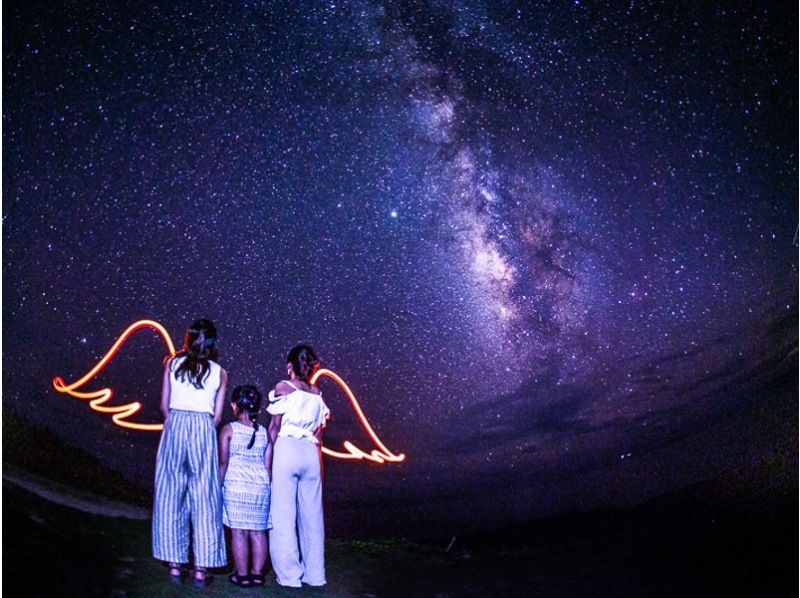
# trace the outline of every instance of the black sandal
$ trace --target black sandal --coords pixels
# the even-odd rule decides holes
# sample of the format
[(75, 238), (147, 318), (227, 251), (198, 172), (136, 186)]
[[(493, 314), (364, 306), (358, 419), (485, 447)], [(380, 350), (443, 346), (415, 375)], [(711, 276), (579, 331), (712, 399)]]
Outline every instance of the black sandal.
[(251, 573), (249, 577), (250, 577), (250, 581), (253, 586), (257, 586), (259, 587), (265, 585), (265, 578), (264, 574)]
[(251, 587), (253, 585), (250, 576), (240, 576), (235, 572), (228, 577), (228, 578), (231, 583), (240, 587), (247, 588)]
[(176, 563), (168, 563), (168, 569), (171, 582), (177, 584), (183, 584), (184, 572), (180, 564)]
[[(212, 579), (208, 573), (205, 569), (195, 569), (193, 573), (193, 578), (194, 586), (201, 589), (208, 587), (211, 583)], [(202, 573), (202, 577), (198, 577), (198, 573)]]

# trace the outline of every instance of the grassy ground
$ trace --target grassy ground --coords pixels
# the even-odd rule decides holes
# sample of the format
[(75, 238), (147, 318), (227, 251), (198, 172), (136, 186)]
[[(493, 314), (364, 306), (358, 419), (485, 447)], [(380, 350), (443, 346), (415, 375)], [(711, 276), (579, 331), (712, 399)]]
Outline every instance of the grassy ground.
[[(27, 422), (10, 419), (4, 414), (3, 438), (3, 593), (8, 596), (284, 596), (422, 596), (448, 597), (523, 596), (551, 597), (662, 596), (798, 596), (798, 561), (797, 458), (794, 450), (782, 462), (762, 467), (762, 478), (724, 479), (694, 486), (629, 509), (609, 509), (537, 520), (488, 533), (423, 542), (400, 538), (353, 540), (333, 537), (326, 543), (327, 587), (320, 589), (305, 588), (298, 590), (280, 588), (269, 573), (265, 589), (240, 589), (227, 582), (228, 571), (216, 571), (213, 585), (204, 590), (170, 584), (165, 567), (150, 556), (150, 521), (97, 515), (113, 500), (137, 507), (122, 512), (146, 514), (152, 500), (147, 490), (134, 486), (87, 455), (38, 430), (35, 443), (23, 443)], [(49, 501), (22, 488), (21, 479), (48, 490)]]
[[(263, 594), (262, 590), (237, 588), (227, 581), (228, 570), (216, 570), (211, 586), (203, 590), (195, 589), (190, 582), (177, 586), (168, 581), (166, 568), (150, 556), (150, 522), (93, 515), (50, 502), (5, 481), (3, 487), (3, 593), (8, 596), (227, 596)], [(442, 549), (401, 539), (381, 541), (329, 541), (325, 547), (329, 586), (322, 588), (287, 589), (276, 586), (272, 572), (266, 577), (269, 596), (362, 596), (404, 593), (420, 564), (430, 565), (452, 559)]]
[(797, 515), (775, 513), (772, 517), (761, 514), (746, 521), (729, 513), (710, 514), (692, 507), (692, 516), (651, 507), (630, 511), (612, 511), (546, 520), (478, 536), (458, 538), (447, 551), (449, 542), (420, 543), (402, 539), (364, 541), (331, 539), (326, 546), (328, 585), (324, 588), (285, 589), (275, 585), (273, 574), (268, 575), (266, 589), (241, 589), (228, 584), (226, 571), (217, 571), (211, 587), (201, 591), (188, 584), (177, 586), (169, 583), (165, 567), (150, 557), (150, 522), (93, 515), (53, 503), (3, 481), (3, 592), (8, 596), (278, 596), (558, 596), (797, 596)]

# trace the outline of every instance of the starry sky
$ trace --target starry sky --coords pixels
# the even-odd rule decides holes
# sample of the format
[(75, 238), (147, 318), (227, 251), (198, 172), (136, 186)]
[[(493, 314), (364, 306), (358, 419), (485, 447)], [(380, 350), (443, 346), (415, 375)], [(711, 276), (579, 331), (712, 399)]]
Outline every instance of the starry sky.
[[(657, 463), (666, 446), (682, 465), (662, 480), (640, 465), (613, 495), (630, 502), (738, 463), (746, 448), (722, 442), (711, 431), (777, 393), (796, 405), (797, 389), (775, 383), (797, 368), (797, 9), (781, 3), (589, 2), (292, 2), (177, 3), (6, 2), (3, 12), (3, 408), (27, 415), (134, 479), (150, 484), (158, 434), (127, 431), (49, 386), (56, 374), (71, 382), (92, 367), (129, 323), (147, 317), (163, 323), (177, 343), (190, 320), (207, 316), (219, 327), (220, 361), (236, 384), (258, 384), (265, 392), (281, 378), (286, 352), (303, 340), (349, 383), (386, 446), (409, 456), (404, 464), (382, 466), (326, 460), (328, 497), (344, 504), (404, 505), (425, 521), (424, 506), (468, 493), (509, 520), (612, 500), (602, 489), (622, 467)], [(132, 338), (96, 382), (114, 387), (119, 401), (141, 400), (140, 421), (157, 421), (163, 344), (143, 331)], [(326, 437), (333, 449), (346, 439), (371, 449), (340, 391), (320, 383), (334, 415)]]

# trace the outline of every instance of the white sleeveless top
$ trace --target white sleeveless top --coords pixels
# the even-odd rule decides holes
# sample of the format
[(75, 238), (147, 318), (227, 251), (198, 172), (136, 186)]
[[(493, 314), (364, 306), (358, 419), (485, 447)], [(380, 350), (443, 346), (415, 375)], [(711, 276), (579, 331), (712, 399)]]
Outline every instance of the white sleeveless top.
[(198, 389), (190, 381), (185, 373), (183, 382), (177, 379), (175, 372), (179, 364), (185, 360), (185, 356), (173, 359), (170, 363), (170, 409), (203, 412), (214, 414), (215, 398), (221, 382), (221, 366), (215, 362), (209, 361), (209, 370), (206, 377), (200, 381), (204, 388)]
[(330, 411), (322, 399), (321, 395), (296, 388), (290, 381), (285, 382), (296, 389), (289, 394), (276, 396), (273, 389), (269, 394), (269, 404), (266, 410), (271, 414), (282, 415), (281, 427), (277, 437), (288, 436), (309, 440), (315, 444), (319, 443), (313, 433), (321, 426), (325, 427), (326, 421), (330, 416)]

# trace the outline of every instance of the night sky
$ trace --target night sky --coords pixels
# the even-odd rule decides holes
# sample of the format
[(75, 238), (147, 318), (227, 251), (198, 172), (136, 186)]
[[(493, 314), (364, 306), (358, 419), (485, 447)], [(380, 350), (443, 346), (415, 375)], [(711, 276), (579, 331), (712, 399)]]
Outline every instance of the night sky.
[[(91, 368), (128, 324), (145, 317), (164, 323), (177, 343), (191, 319), (207, 316), (218, 326), (221, 364), (230, 372), (231, 385), (257, 383), (265, 393), (281, 378), (286, 352), (305, 340), (349, 383), (387, 448), (408, 454), (406, 463), (380, 466), (326, 460), (327, 496), (344, 504), (379, 504), (426, 522), (426, 506), (469, 496), (499, 521), (646, 497), (714, 474), (780, 442), (768, 428), (741, 445), (715, 432), (780, 392), (796, 406), (796, 389), (777, 389), (775, 380), (797, 364), (797, 153), (798, 125), (797, 8), (784, 3), (615, 2), (603, 9), (589, 2), (292, 2), (175, 3), (5, 2), (3, 8), (3, 409), (26, 415), (139, 482), (150, 485), (158, 433), (127, 431), (49, 386), (56, 374), (71, 382)], [(92, 387), (113, 386), (118, 402), (139, 400), (146, 404), (137, 421), (157, 421), (163, 343), (147, 331), (137, 333)], [(371, 450), (342, 394), (325, 380), (320, 385), (334, 414), (325, 441), (333, 449), (346, 439)]]

